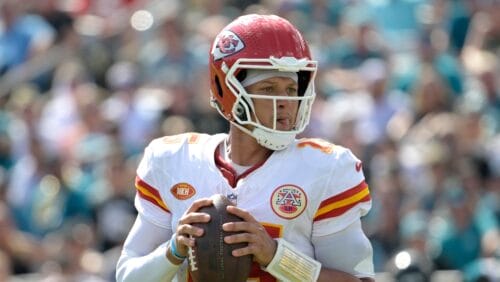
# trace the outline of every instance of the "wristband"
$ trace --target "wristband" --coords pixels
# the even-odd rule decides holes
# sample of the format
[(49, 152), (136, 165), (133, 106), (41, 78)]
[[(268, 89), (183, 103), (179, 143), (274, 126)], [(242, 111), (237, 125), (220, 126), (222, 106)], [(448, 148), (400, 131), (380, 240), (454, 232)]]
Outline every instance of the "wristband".
[(282, 281), (313, 282), (317, 281), (321, 268), (321, 263), (304, 254), (298, 250), (291, 244), (283, 239), (277, 239), (277, 249), (275, 254), (268, 266), (262, 269)]
[(172, 255), (176, 258), (180, 260), (184, 260), (186, 257), (187, 256), (183, 256), (177, 253), (175, 241), (175, 232), (170, 241), (170, 251)]

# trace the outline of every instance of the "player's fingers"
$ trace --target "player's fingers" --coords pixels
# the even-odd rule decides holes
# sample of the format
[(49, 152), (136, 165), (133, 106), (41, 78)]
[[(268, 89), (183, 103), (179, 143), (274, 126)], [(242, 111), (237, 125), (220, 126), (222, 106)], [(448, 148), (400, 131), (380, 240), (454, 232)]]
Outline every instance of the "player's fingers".
[(254, 255), (256, 261), (260, 263), (259, 261), (261, 256), (271, 256), (272, 258), (272, 254), (266, 254), (269, 250), (258, 244), (249, 244), (245, 247), (232, 250), (232, 255), (236, 257), (244, 256), (245, 255)]
[(250, 243), (251, 242), (258, 242), (257, 237), (255, 234), (247, 233), (239, 233), (237, 234), (225, 236), (224, 241), (229, 244), (239, 243), (246, 242)]
[(194, 247), (195, 243), (196, 245), (194, 237), (191, 236), (186, 234), (178, 234), (176, 238), (176, 243), (177, 249), (179, 254), (184, 255), (184, 256), (187, 255), (187, 248), (190, 247)]
[(203, 235), (204, 231), (202, 228), (195, 226), (189, 223), (198, 222), (207, 222), (210, 218), (209, 214), (201, 213), (192, 213), (187, 215), (180, 220), (176, 232), (176, 239), (178, 243), (187, 246), (194, 247), (195, 243), (194, 237), (199, 237)]
[[(179, 234), (176, 239), (177, 241), (176, 245), (177, 245), (180, 250), (181, 247), (179, 246), (185, 245), (183, 246), (190, 247), (194, 247), (195, 245), (195, 241), (194, 237), (187, 235), (185, 235)], [(183, 248), (184, 252), (187, 252), (186, 248)]]
[(222, 226), (223, 230), (227, 232), (246, 231), (246, 225), (249, 225), (247, 224), (243, 224), (246, 222), (227, 222), (229, 223), (224, 223)]
[(180, 225), (183, 224), (198, 223), (202, 223), (209, 222), (210, 220), (210, 215), (206, 213), (195, 212), (191, 212), (191, 213), (185, 215), (180, 219), (178, 224)]
[(223, 230), (227, 232), (243, 232), (256, 233), (265, 232), (265, 229), (259, 224), (255, 222), (255, 223), (243, 221), (238, 221), (240, 222), (232, 222), (224, 223), (222, 226)]
[(187, 213), (193, 212), (196, 211), (202, 207), (207, 206), (209, 206), (213, 204), (213, 200), (210, 198), (201, 198), (203, 199), (199, 199), (193, 202), (186, 212)]
[(189, 224), (181, 224), (183, 225), (179, 225), (177, 229), (177, 234), (180, 235), (191, 235), (197, 237), (202, 236), (204, 231), (202, 228)]
[(256, 222), (237, 221), (239, 222), (232, 222), (224, 223), (222, 226), (223, 230), (227, 232), (246, 232), (256, 234), (260, 236), (262, 236), (269, 237), (269, 236), (265, 228), (259, 223), (255, 221)]
[(247, 246), (247, 247), (236, 249), (232, 251), (232, 255), (236, 257), (240, 257), (241, 256), (253, 254), (251, 248)]
[(227, 206), (226, 210), (230, 213), (235, 215), (238, 216), (244, 220), (248, 222), (257, 222), (255, 218), (248, 212), (235, 206), (230, 206), (232, 205), (228, 206)]

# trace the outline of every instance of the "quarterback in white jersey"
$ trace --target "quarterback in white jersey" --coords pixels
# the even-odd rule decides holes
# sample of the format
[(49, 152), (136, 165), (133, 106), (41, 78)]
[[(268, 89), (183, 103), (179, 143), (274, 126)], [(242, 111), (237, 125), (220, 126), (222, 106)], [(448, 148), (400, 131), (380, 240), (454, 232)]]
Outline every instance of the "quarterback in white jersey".
[[(159, 138), (150, 143), (137, 170), (135, 205), (139, 214), (125, 243), (117, 268), (117, 281), (190, 281), (186, 259), (188, 247), (193, 247), (202, 231), (191, 224), (209, 221), (208, 215), (196, 212), (200, 207), (212, 204), (209, 197), (215, 194), (225, 195), (236, 204), (227, 210), (243, 218), (245, 222), (224, 224), (224, 230), (244, 232), (224, 238), (227, 244), (247, 242), (247, 247), (233, 251), (233, 255), (240, 256), (250, 254), (254, 256), (254, 266), (247, 281), (373, 281), (372, 247), (362, 230), (360, 218), (368, 212), (371, 206), (370, 193), (362, 171), (361, 161), (347, 149), (319, 139), (307, 138), (295, 139), (296, 134), (303, 131), (309, 120), (311, 105), (314, 99), (314, 78), (317, 63), (310, 59), (309, 48), (298, 31), (287, 21), (276, 16), (249, 15), (240, 17), (226, 27), (215, 40), (210, 56), (212, 105), (231, 123), (230, 133), (213, 135), (190, 133)], [(282, 266), (291, 261), (299, 263), (288, 269)], [(267, 47), (260, 46), (265, 41)]]

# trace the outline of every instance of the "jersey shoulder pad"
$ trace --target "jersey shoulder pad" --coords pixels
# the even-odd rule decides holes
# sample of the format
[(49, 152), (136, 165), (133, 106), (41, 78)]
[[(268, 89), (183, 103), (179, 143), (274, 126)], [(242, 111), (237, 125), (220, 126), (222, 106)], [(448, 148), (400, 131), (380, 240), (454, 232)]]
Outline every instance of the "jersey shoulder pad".
[(205, 142), (209, 139), (209, 134), (205, 134), (190, 132), (176, 135), (164, 136), (153, 140), (148, 147), (153, 153), (155, 155), (175, 154), (177, 152), (185, 148)]
[(343, 157), (349, 150), (344, 147), (331, 143), (323, 139), (317, 138), (303, 138), (296, 141), (294, 150), (300, 155), (302, 160), (310, 166), (316, 168), (324, 168), (331, 167), (332, 163), (337, 163), (339, 159)]

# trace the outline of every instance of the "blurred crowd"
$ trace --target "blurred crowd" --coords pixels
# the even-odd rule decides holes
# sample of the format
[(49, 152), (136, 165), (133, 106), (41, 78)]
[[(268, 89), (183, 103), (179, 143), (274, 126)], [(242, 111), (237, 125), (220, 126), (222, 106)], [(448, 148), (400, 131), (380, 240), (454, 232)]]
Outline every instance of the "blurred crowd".
[(32, 0), (26, 1), (0, 0), (0, 281), (113, 281), (115, 264), (123, 242), (136, 214), (133, 204), (135, 170), (144, 148), (152, 138), (191, 131), (216, 133), (228, 130), (228, 125), (209, 105), (207, 56), (213, 39), (220, 29), (237, 16), (245, 13), (271, 13), (281, 15), (297, 25), (309, 42), (320, 69), (316, 78), (317, 97), (310, 124), (303, 137), (319, 137), (350, 148), (363, 162), (373, 201), (373, 209), (362, 221), (373, 246), (375, 267), (379, 281), (500, 281), (500, 0), (210, 0)]

